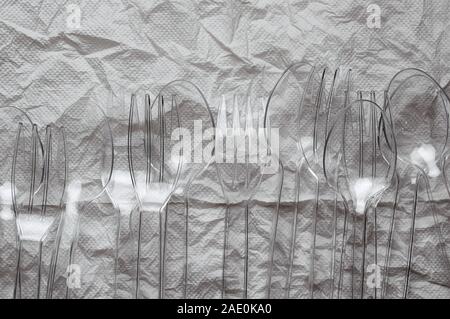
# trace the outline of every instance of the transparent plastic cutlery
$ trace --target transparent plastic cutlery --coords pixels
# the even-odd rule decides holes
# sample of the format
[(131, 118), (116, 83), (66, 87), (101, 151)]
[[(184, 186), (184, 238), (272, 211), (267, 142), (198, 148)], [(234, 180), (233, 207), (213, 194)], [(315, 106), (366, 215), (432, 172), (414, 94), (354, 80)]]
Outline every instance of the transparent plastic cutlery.
[(172, 129), (180, 126), (177, 106), (173, 98), (170, 106), (165, 105), (164, 96), (158, 96), (151, 105), (149, 95), (145, 95), (144, 109), (139, 109), (135, 94), (131, 99), (128, 132), (128, 158), (132, 184), (138, 200), (137, 212), (138, 216), (137, 243), (136, 280), (134, 294), (136, 298), (141, 298), (141, 266), (142, 244), (142, 229), (143, 217), (149, 217), (158, 219), (159, 247), (159, 287), (157, 295), (161, 299), (164, 294), (164, 284), (163, 280), (164, 266), (163, 249), (164, 251), (165, 220), (167, 220), (166, 206), (176, 188), (182, 168), (182, 160), (180, 156), (173, 156), (172, 149), (175, 143), (171, 138)]
[[(57, 128), (52, 125), (46, 126), (43, 157), (40, 156), (40, 141), (38, 127), (34, 123), (31, 128), (19, 123), (11, 173), (12, 198), (17, 228), (18, 247), (17, 274), (15, 288), (15, 298), (23, 298), (22, 289), (23, 273), (22, 258), (23, 248), (26, 243), (38, 244), (36, 293), (35, 297), (39, 299), (41, 295), (42, 275), (42, 261), (44, 246), (51, 233), (54, 242), (54, 232), (58, 237), (62, 214), (62, 199), (64, 195), (66, 179), (66, 161), (64, 132), (62, 128)], [(57, 252), (57, 245), (51, 250), (54, 257)], [(53, 265), (50, 265), (49, 275), (51, 277)]]
[[(396, 164), (396, 149), (391, 126), (389, 119), (381, 108), (373, 101), (361, 99), (362, 93), (358, 93), (359, 99), (352, 102), (344, 109), (340, 111), (329, 131), (326, 141), (323, 162), (324, 173), (329, 185), (339, 193), (343, 200), (348, 215), (353, 221), (352, 248), (352, 297), (358, 285), (355, 272), (360, 271), (359, 296), (363, 299), (365, 284), (365, 274), (366, 238), (365, 234), (367, 222), (367, 214), (370, 208), (376, 207), (383, 194), (392, 183), (394, 176)], [(357, 264), (356, 248), (357, 244), (357, 223), (358, 219), (362, 219), (361, 262), (360, 270)], [(380, 144), (386, 144), (390, 145), (390, 152), (382, 153)], [(342, 254), (345, 254), (346, 239), (344, 235)], [(347, 225), (344, 221), (344, 234), (346, 232)], [(342, 263), (339, 271), (342, 272)]]
[[(446, 244), (442, 231), (443, 223), (443, 217), (439, 216), (434, 206), (434, 199), (430, 183), (445, 183), (442, 171), (442, 167), (447, 146), (449, 131), (449, 120), (448, 107), (450, 99), (447, 94), (435, 79), (425, 72), (415, 68), (408, 68), (397, 73), (390, 82), (386, 94), (386, 107), (392, 120), (398, 149), (398, 174), (400, 178), (409, 180), (413, 190), (409, 240), (406, 261), (406, 272), (402, 295), (405, 299), (409, 295), (411, 271), (414, 261), (414, 249), (416, 238), (416, 228), (419, 198), (422, 186), (426, 199), (427, 211), (431, 213), (436, 231), (437, 246), (441, 261), (445, 266), (445, 272), (449, 272), (450, 264)], [(392, 244), (388, 242), (388, 249), (385, 267), (389, 267)], [(386, 281), (383, 290), (383, 297), (385, 297), (388, 282)]]

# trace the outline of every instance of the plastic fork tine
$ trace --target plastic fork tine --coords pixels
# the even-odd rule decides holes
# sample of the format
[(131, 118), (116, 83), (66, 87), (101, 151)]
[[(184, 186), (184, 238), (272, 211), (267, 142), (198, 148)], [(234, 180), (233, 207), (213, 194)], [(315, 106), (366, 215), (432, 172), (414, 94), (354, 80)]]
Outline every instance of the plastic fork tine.
[(327, 136), (330, 122), (331, 118), (331, 108), (335, 91), (336, 81), (338, 77), (340, 72), (340, 68), (337, 68), (334, 73), (333, 79), (331, 84), (330, 91), (327, 102), (326, 107), (326, 117), (324, 135), (323, 139), (325, 142), (325, 140)]
[(52, 150), (52, 129), (50, 125), (49, 124), (46, 128), (46, 135), (45, 139), (46, 147), (44, 154), (44, 168), (43, 173), (44, 171), (43, 190), (43, 197), (41, 209), (41, 215), (45, 215), (47, 207), (48, 188), (49, 182), (49, 174), (51, 158)]
[[(176, 122), (176, 127), (180, 128), (181, 127), (181, 123), (180, 118), (179, 109), (177, 101), (177, 97), (176, 95), (172, 95), (172, 104), (171, 111), (172, 109), (171, 118), (173, 118), (173, 112), (175, 112)], [(170, 134), (172, 133), (171, 131)], [(170, 137), (169, 135), (168, 137)], [(172, 128), (173, 130), (173, 127)]]
[[(233, 135), (236, 140), (240, 135), (241, 131), (240, 116), (238, 101), (238, 99), (236, 95), (234, 96), (233, 111), (232, 121)], [(235, 144), (235, 148), (236, 150), (236, 146)]]
[[(265, 111), (266, 103), (264, 98), (260, 98), (260, 105), (261, 106), (257, 107), (258, 117), (257, 115), (258, 121), (257, 129), (258, 127), (258, 129), (263, 128), (264, 128), (264, 115)], [(270, 122), (269, 123), (270, 125)]]
[[(132, 183), (133, 187), (136, 188), (136, 179), (133, 168), (134, 164), (133, 157), (132, 146), (133, 124), (136, 110), (136, 102), (135, 100), (136, 98), (134, 94), (132, 94), (131, 97), (128, 122), (128, 134), (127, 143), (128, 161), (130, 176)], [(145, 145), (147, 145), (147, 140), (146, 142), (145, 140)], [(146, 183), (148, 180), (146, 175), (146, 177)], [(147, 146), (146, 147), (148, 150)]]
[(350, 84), (352, 80), (352, 69), (349, 69), (347, 73), (346, 79), (347, 85), (346, 83), (345, 98), (345, 106), (348, 106), (350, 103), (350, 99), (349, 101), (351, 89)]
[(178, 122), (177, 124), (178, 128), (180, 126), (178, 110), (178, 106), (176, 100), (176, 95), (172, 94), (171, 96), (171, 100), (170, 119), (170, 125), (168, 130), (166, 130), (166, 138), (170, 138), (174, 128), (174, 115), (175, 113), (175, 117)]
[(239, 160), (238, 157), (239, 151), (238, 153), (239, 142), (241, 134), (240, 117), (237, 97), (235, 94), (234, 99), (232, 117), (232, 125), (233, 145), (234, 143), (233, 152), (233, 172), (232, 183), (233, 187), (234, 187), (237, 176), (237, 166)]
[[(267, 157), (269, 154), (268, 145), (268, 139), (270, 142), (270, 129), (266, 129), (264, 123), (264, 112), (266, 105), (262, 97), (260, 100), (261, 105), (260, 108), (257, 108), (258, 112), (258, 124), (257, 128), (258, 132), (258, 142), (257, 155), (258, 153), (260, 163), (263, 165), (266, 163)], [(270, 126), (270, 116), (267, 117), (267, 128), (271, 127)]]
[(215, 146), (216, 150), (215, 155), (217, 163), (223, 163), (225, 154), (224, 149), (224, 143), (226, 142), (224, 139), (227, 133), (227, 125), (226, 102), (225, 97), (226, 96), (222, 95), (222, 100), (218, 108), (217, 118), (216, 137), (216, 141)]
[[(32, 130), (32, 146), (31, 165), (31, 169), (30, 190), (28, 208), (28, 213), (32, 213), (32, 209), (34, 201), (35, 190), (36, 178), (37, 154), (38, 136), (38, 132), (37, 125), (33, 123)], [(23, 126), (20, 126), (19, 130), (23, 129)]]
[(252, 108), (251, 105), (250, 99), (247, 100), (246, 111), (246, 118), (245, 131), (245, 135), (249, 137), (253, 137), (254, 135), (254, 125), (253, 121), (254, 121)]
[(318, 130), (317, 128), (320, 110), (322, 99), (323, 92), (325, 84), (325, 78), (327, 70), (325, 67), (322, 73), (321, 81), (318, 93), (316, 99), (314, 123), (313, 136), (313, 151), (314, 157), (315, 159), (317, 154), (318, 148)]
[[(240, 141), (242, 136), (241, 119), (239, 108), (239, 105), (237, 96), (235, 94), (234, 99), (232, 115), (232, 128), (234, 143), (234, 157), (233, 162), (236, 164), (240, 161), (239, 155), (242, 155), (239, 151), (241, 145)], [(235, 166), (236, 169), (236, 165)]]
[(271, 141), (272, 141), (271, 134), (271, 116), (267, 116), (266, 120), (266, 124), (264, 128), (264, 122), (262, 126), (264, 129), (264, 135), (265, 139), (263, 139), (263, 142), (265, 146), (265, 152), (264, 156), (266, 157), (271, 156), (271, 148), (272, 150)]
[(164, 180), (165, 154), (164, 150), (165, 148), (164, 142), (165, 138), (165, 123), (164, 104), (164, 100), (163, 96), (159, 95), (158, 106), (158, 112), (160, 123), (160, 130), (159, 134), (160, 142), (160, 155), (161, 159), (160, 163), (159, 182), (163, 182)]
[(254, 122), (254, 118), (253, 111), (251, 105), (250, 99), (248, 99), (247, 102), (246, 113), (245, 136), (247, 137), (248, 141), (248, 162), (253, 163), (257, 163), (257, 133), (255, 129)]
[(151, 169), (152, 157), (151, 142), (152, 138), (151, 123), (152, 119), (151, 104), (151, 99), (149, 94), (145, 94), (145, 126), (144, 143), (146, 159), (146, 186), (147, 184), (148, 186), (151, 181)]
[(218, 117), (217, 122), (217, 127), (218, 135), (221, 134), (222, 134), (222, 136), (226, 135), (227, 125), (226, 103), (226, 102), (224, 94), (222, 97), (222, 102), (219, 107)]
[[(13, 158), (11, 176), (11, 185), (13, 185), (14, 180), (16, 173), (16, 169), (17, 155), (20, 142), (21, 134), (23, 128), (23, 124), (21, 121), (18, 125), (16, 140), (16, 142), (14, 148)], [(18, 217), (17, 214), (17, 210), (15, 198), (16, 198), (16, 187), (11, 187), (13, 210), (16, 219)]]
[(168, 128), (167, 125), (167, 121), (166, 119), (165, 136), (166, 138), (170, 138), (170, 135), (173, 129), (173, 119), (175, 100), (175, 96), (173, 95), (171, 95), (170, 119)]

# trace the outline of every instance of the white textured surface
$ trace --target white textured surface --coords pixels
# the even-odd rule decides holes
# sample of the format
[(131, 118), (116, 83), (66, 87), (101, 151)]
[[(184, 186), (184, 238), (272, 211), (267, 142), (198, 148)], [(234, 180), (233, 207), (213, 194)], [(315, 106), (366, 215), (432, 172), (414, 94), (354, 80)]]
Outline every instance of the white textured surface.
[[(67, 136), (73, 159), (69, 171), (90, 180), (96, 191), (101, 186), (99, 160), (88, 156), (101, 147), (101, 143), (91, 135), (98, 124), (83, 107), (87, 104), (85, 97), (95, 95), (94, 103), (101, 104), (108, 99), (107, 90), (130, 92), (143, 87), (155, 94), (162, 85), (177, 78), (188, 78), (200, 86), (213, 107), (219, 106), (222, 94), (245, 93), (256, 77), (262, 77), (260, 87), (252, 93), (255, 97), (266, 96), (284, 69), (293, 62), (301, 61), (325, 63), (332, 69), (340, 65), (353, 68), (356, 74), (355, 89), (377, 90), (380, 97), (389, 79), (403, 67), (415, 66), (427, 70), (445, 87), (450, 79), (450, 5), (447, 0), (419, 1), (376, 1), (381, 9), (381, 29), (367, 28), (367, 1), (353, 0), (337, 1), (183, 1), (147, 0), (69, 1), (81, 7), (81, 24), (79, 29), (69, 29), (67, 22), (71, 15), (64, 2), (49, 0), (20, 0), (0, 2), (0, 106), (13, 105), (28, 111), (34, 120), (41, 126), (51, 121), (61, 121), (69, 107), (80, 109)], [(203, 175), (192, 189), (193, 195), (205, 202), (201, 205), (191, 207), (190, 234), (190, 282), (188, 297), (220, 297), (223, 217), (224, 213), (223, 198), (213, 173)], [(78, 256), (83, 276), (82, 287), (75, 297), (111, 297), (116, 215), (107, 196), (100, 196), (96, 205), (79, 212), (81, 205), (69, 204), (68, 210), (70, 217), (80, 216), (81, 228)], [(252, 214), (250, 273), (250, 297), (265, 297), (268, 244), (272, 215), (267, 207), (257, 206)], [(183, 211), (177, 208), (170, 221), (167, 297), (181, 297), (183, 289), (184, 219), (180, 217)], [(309, 271), (304, 263), (310, 239), (307, 212), (312, 205), (311, 194), (302, 194), (302, 208), (305, 212), (299, 235), (300, 248), (297, 256), (292, 296), (303, 297), (307, 287), (304, 281)], [(239, 277), (242, 251), (242, 220), (234, 218), (229, 260), (230, 266), (230, 296), (240, 296), (243, 279)], [(422, 263), (412, 291), (413, 297), (448, 296), (448, 289), (443, 285), (434, 283), (433, 274), (441, 272)], [(290, 221), (286, 213), (286, 221), (281, 221), (275, 283), (274, 296), (282, 296)], [(2, 130), (0, 185), (9, 180), (10, 156), (15, 136)], [(10, 296), (14, 274), (13, 263), (0, 266), (0, 296)], [(14, 237), (11, 232), (13, 226), (5, 224), (7, 240), (1, 240), (0, 253), (4, 260), (14, 260)], [(425, 218), (419, 220), (424, 240), (416, 249), (417, 254), (427, 260), (430, 224)], [(150, 246), (142, 266), (157, 279), (157, 249)], [(407, 228), (410, 206), (402, 203), (398, 210), (406, 217), (399, 227), (399, 236), (407, 237)], [(260, 191), (260, 197), (271, 203), (275, 199), (270, 178)], [(128, 296), (132, 271), (125, 267), (124, 285), (119, 285), (120, 296)], [(157, 228), (150, 222), (144, 236), (156, 246)], [(322, 269), (318, 275), (319, 287), (326, 293), (328, 285), (324, 275), (328, 269)], [(317, 248), (323, 265), (328, 264), (327, 246)], [(157, 284), (153, 279), (142, 287), (151, 295)], [(294, 182), (286, 178), (285, 194), (292, 190)], [(446, 193), (437, 185), (435, 197), (446, 198)], [(393, 255), (400, 260), (405, 259), (404, 252), (399, 250)], [(448, 209), (450, 205), (442, 200), (438, 207)], [(321, 238), (329, 237), (328, 232), (319, 230)], [(382, 229), (387, 229), (387, 222), (381, 218)], [(125, 155), (126, 149), (119, 146), (119, 152)]]

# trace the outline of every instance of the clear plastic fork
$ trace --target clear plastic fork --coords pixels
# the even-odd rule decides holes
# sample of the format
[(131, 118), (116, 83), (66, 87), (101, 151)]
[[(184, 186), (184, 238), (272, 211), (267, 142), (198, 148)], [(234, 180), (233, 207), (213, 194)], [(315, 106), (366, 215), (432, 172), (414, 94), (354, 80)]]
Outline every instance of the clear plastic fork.
[[(56, 233), (56, 241), (57, 241), (62, 214), (62, 199), (64, 195), (66, 176), (65, 141), (63, 129), (58, 129), (49, 124), (46, 128), (43, 157), (40, 159), (40, 139), (37, 125), (33, 125), (30, 133), (21, 122), (19, 125), (14, 153), (11, 178), (13, 206), (16, 220), (18, 245), (17, 272), (15, 287), (15, 297), (22, 298), (22, 255), (24, 244), (28, 242), (38, 245), (38, 254), (36, 296), (39, 300), (41, 293), (42, 269), (42, 263), (44, 244), (51, 233)], [(49, 274), (49, 279), (53, 273), (53, 258), (57, 252), (57, 244), (52, 250), (52, 259)]]
[[(244, 108), (244, 116), (240, 112), (240, 102), (235, 95), (231, 115), (231, 121), (227, 120), (227, 107), (225, 98), (224, 96), (218, 112), (216, 140), (216, 161), (218, 169), (218, 176), (227, 200), (225, 216), (222, 274), (222, 297), (226, 296), (226, 271), (230, 209), (230, 204), (238, 204), (240, 209), (242, 208), (244, 216), (244, 243), (243, 298), (248, 298), (249, 246), (249, 218), (250, 214), (249, 203), (261, 181), (262, 173), (261, 174), (262, 166), (258, 161), (257, 147), (258, 143), (258, 134), (255, 123), (261, 123), (259, 115), (263, 112), (257, 112), (258, 116), (254, 117), (255, 110), (248, 98)], [(227, 124), (231, 123), (231, 127)]]
[(159, 288), (157, 294), (158, 298), (164, 298), (164, 243), (167, 214), (166, 206), (176, 188), (181, 171), (182, 165), (181, 157), (170, 157), (174, 143), (171, 139), (171, 130), (180, 126), (177, 106), (173, 98), (169, 108), (165, 103), (163, 96), (159, 95), (151, 105), (150, 97), (146, 94), (143, 109), (139, 109), (135, 94), (131, 99), (128, 130), (128, 161), (132, 185), (138, 200), (136, 211), (138, 216), (136, 276), (134, 296), (139, 299), (141, 295), (141, 270), (143, 218), (149, 216), (157, 218), (159, 227)]

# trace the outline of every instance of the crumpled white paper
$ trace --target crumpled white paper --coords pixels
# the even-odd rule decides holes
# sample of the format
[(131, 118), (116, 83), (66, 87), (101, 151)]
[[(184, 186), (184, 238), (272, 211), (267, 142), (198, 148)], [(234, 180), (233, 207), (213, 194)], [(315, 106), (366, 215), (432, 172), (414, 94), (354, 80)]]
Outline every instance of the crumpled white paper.
[[(278, 3), (270, 1), (118, 1), (3, 1), (0, 5), (0, 106), (16, 106), (27, 111), (33, 120), (41, 126), (64, 117), (65, 111), (78, 104), (98, 86), (115, 91), (133, 92), (139, 88), (146, 88), (154, 94), (166, 83), (179, 78), (189, 79), (200, 87), (213, 107), (218, 107), (222, 95), (251, 93), (255, 98), (266, 97), (283, 70), (294, 61), (326, 64), (332, 69), (340, 65), (353, 68), (355, 75), (355, 89), (374, 90), (381, 96), (390, 78), (400, 69), (412, 66), (427, 70), (444, 86), (450, 81), (449, 3), (445, 0), (398, 2), (380, 0), (375, 3), (380, 10), (380, 28), (374, 28), (370, 21), (372, 13), (368, 1), (285, 1)], [(221, 296), (222, 251), (224, 200), (212, 171), (201, 175), (192, 190), (204, 201), (191, 211), (187, 297), (217, 298)], [(81, 241), (78, 249), (82, 274), (81, 288), (74, 291), (76, 297), (113, 297), (112, 274), (115, 224), (117, 220), (108, 197), (102, 197), (94, 211), (81, 216)], [(266, 296), (267, 259), (273, 208), (268, 201), (257, 204), (252, 214), (250, 250), (250, 277), (249, 298)], [(170, 233), (166, 274), (166, 297), (183, 297), (184, 278), (183, 209), (177, 208), (169, 225)], [(2, 220), (0, 251), (0, 297), (11, 298), (15, 264), (14, 234), (11, 222)], [(236, 225), (231, 227), (227, 282), (228, 296), (242, 296), (242, 221), (237, 213)], [(448, 297), (449, 289), (433, 283), (431, 270), (423, 269), (425, 275), (415, 278), (413, 297)], [(287, 239), (280, 235), (276, 263), (281, 265), (274, 277), (274, 297), (283, 296)], [(132, 288), (133, 265), (124, 258), (119, 268), (125, 275), (119, 276), (118, 295), (127, 298)], [(299, 268), (293, 272), (299, 283), (293, 285), (291, 296), (307, 296), (302, 283), (307, 275), (307, 264), (301, 253), (295, 260)], [(12, 134), (1, 136), (2, 157), (12, 153), (13, 144)], [(299, 241), (307, 251), (309, 229), (305, 222), (305, 229), (299, 229)], [(67, 136), (76, 145), (89, 139), (89, 132)], [(326, 297), (328, 282), (320, 277), (323, 270), (317, 279), (321, 296)], [(325, 247), (318, 247), (319, 265), (328, 264)], [(84, 125), (89, 122), (89, 113), (80, 115), (78, 132), (83, 132)], [(156, 282), (143, 282), (143, 290), (152, 294)], [(280, 229), (287, 234), (291, 231), (289, 222), (281, 220)], [(142, 264), (150, 273), (157, 264), (150, 259)], [(83, 165), (95, 168), (98, 163), (85, 157)], [(267, 192), (267, 199), (276, 198), (262, 183), (261, 194)], [(9, 161), (1, 161), (2, 172), (9, 170)], [(0, 184), (9, 183), (9, 174), (2, 174)], [(448, 202), (439, 201), (439, 207), (448, 208)]]

